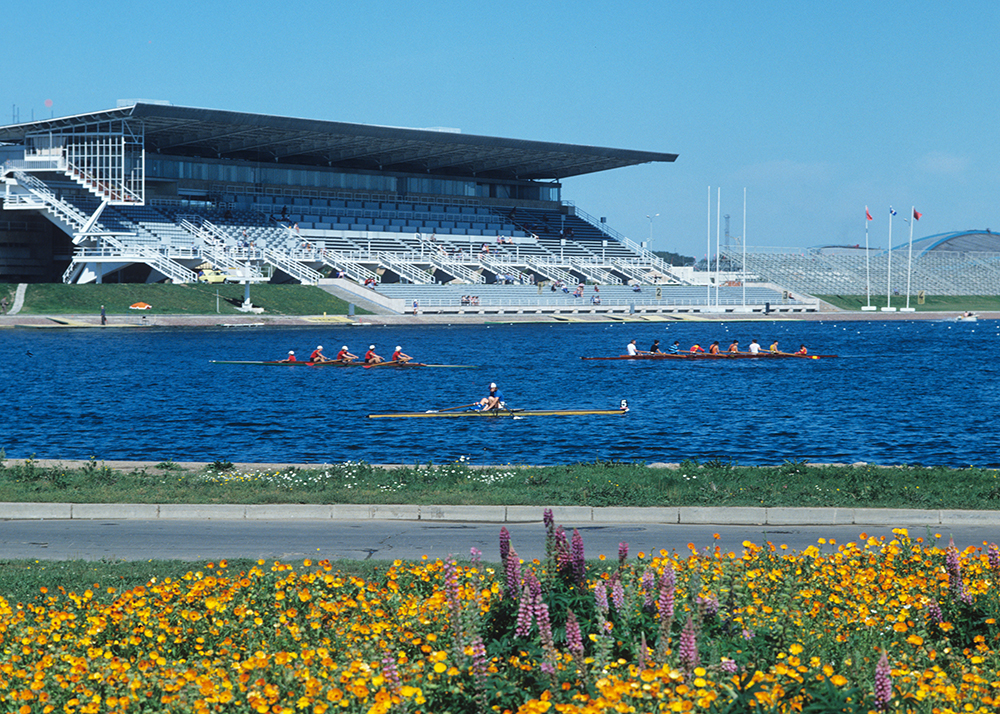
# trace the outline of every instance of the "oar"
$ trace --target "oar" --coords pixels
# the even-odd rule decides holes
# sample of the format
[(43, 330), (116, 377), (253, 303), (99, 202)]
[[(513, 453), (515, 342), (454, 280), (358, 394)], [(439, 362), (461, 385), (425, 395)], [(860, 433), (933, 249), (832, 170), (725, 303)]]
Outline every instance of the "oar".
[(391, 366), (401, 364), (399, 361), (384, 361), (379, 363), (369, 364), (364, 365), (365, 369), (370, 368), (384, 366)]
[(437, 413), (451, 411), (469, 407), (474, 406), (479, 403), (474, 401), (474, 403), (453, 407), (434, 410), (428, 410), (431, 412)]

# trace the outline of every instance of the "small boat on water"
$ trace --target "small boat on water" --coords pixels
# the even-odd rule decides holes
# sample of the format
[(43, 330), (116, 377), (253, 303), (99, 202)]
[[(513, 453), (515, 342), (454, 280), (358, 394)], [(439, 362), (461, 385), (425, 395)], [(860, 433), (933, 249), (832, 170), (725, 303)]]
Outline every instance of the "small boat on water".
[(476, 368), (470, 365), (456, 365), (430, 364), (414, 362), (385, 362), (374, 364), (367, 364), (363, 362), (341, 362), (336, 360), (321, 362), (295, 361), (296, 362), (282, 361), (210, 360), (214, 364), (222, 364), (290, 367), (304, 366), (309, 367), (359, 367), (372, 368), (376, 367), (405, 368)]
[(957, 322), (978, 322), (978, 314), (971, 312), (967, 312), (963, 314), (956, 317), (955, 320)]
[(530, 416), (619, 416), (628, 413), (629, 409), (626, 401), (622, 399), (621, 406), (617, 409), (533, 409), (507, 408), (487, 411), (471, 410), (430, 410), (423, 412), (409, 412), (374, 414), (366, 415), (370, 419), (407, 418), (505, 418), (520, 418)]
[(834, 358), (838, 355), (816, 355), (778, 352), (774, 353), (762, 351), (755, 354), (747, 352), (709, 354), (711, 353), (694, 353), (625, 355), (602, 357), (581, 357), (582, 360), (648, 360), (652, 361), (673, 360), (716, 360), (739, 359), (778, 359), (783, 358), (808, 359)]

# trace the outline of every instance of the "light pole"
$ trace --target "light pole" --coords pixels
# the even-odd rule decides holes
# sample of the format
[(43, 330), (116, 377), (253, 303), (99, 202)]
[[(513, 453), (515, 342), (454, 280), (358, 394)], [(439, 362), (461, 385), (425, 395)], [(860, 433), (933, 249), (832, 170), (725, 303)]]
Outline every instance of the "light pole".
[(650, 232), (649, 235), (649, 249), (652, 253), (653, 237), (653, 218), (657, 217), (661, 214), (657, 213), (656, 214), (648, 215), (646, 216), (649, 221)]

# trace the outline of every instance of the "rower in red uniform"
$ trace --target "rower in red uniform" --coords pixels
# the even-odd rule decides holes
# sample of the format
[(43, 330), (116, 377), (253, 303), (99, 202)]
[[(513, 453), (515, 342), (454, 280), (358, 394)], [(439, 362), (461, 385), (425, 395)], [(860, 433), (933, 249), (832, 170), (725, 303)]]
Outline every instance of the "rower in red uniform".
[(808, 351), (805, 345), (801, 345), (799, 349), (795, 354), (804, 355), (808, 355)]
[(692, 354), (703, 353), (706, 351), (698, 344), (694, 344), (689, 351)]
[(290, 350), (286, 359), (279, 361), (284, 363), (293, 362), (297, 362), (294, 351)]
[(309, 361), (313, 363), (319, 363), (326, 362), (331, 360), (322, 353), (323, 348), (320, 344), (310, 355)]
[(371, 344), (367, 352), (366, 352), (364, 360), (366, 364), (377, 364), (381, 363), (385, 360), (375, 352), (375, 345)]
[(341, 362), (348, 363), (354, 361), (358, 356), (349, 352), (348, 348), (345, 344), (338, 353), (336, 357), (336, 361)]
[(404, 364), (412, 359), (412, 357), (406, 354), (401, 351), (401, 346), (397, 346), (391, 357), (391, 361), (395, 362), (404, 363)]

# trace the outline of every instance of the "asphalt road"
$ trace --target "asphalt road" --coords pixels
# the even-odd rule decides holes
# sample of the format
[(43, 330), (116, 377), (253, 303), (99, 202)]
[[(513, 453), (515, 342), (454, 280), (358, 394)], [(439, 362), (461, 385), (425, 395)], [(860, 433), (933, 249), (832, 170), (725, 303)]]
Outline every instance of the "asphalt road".
[[(244, 557), (292, 562), (306, 558), (366, 560), (418, 559), (422, 556), (467, 558), (473, 546), (481, 551), (486, 561), (497, 561), (500, 524), (463, 522), (296, 520), (292, 521), (206, 520), (22, 520), (0, 521), (0, 559), (75, 560), (146, 560), (153, 559), (197, 561)], [(686, 552), (690, 542), (699, 550), (719, 544), (724, 550), (740, 551), (745, 540), (760, 544), (768, 541), (797, 550), (816, 544), (821, 537), (841, 543), (859, 539), (859, 534), (891, 535), (892, 527), (830, 526), (713, 526), (666, 524), (584, 524), (577, 525), (582, 535), (587, 557), (617, 557), (619, 542), (628, 542), (630, 555), (668, 551)], [(942, 545), (952, 536), (959, 547), (1000, 541), (1000, 527), (961, 526), (932, 529), (921, 526), (908, 529), (911, 537), (931, 537), (940, 532)], [(507, 524), (514, 548), (522, 559), (544, 558), (544, 527), (540, 522)], [(571, 523), (561, 524), (569, 531), (575, 526)]]

